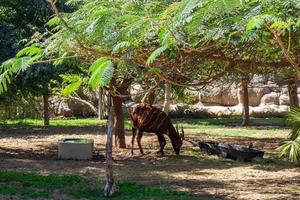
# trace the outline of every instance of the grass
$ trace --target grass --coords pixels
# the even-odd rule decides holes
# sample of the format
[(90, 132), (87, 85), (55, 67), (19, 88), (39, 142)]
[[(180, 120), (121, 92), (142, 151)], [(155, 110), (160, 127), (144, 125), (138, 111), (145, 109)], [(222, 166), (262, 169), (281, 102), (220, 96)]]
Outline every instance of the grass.
[[(32, 173), (24, 173), (8, 171), (0, 171), (0, 194), (5, 195), (16, 195), (24, 199), (30, 199), (41, 198), (54, 199), (53, 194), (58, 191), (62, 199), (66, 197), (69, 199), (82, 198), (99, 200), (108, 198), (103, 197), (103, 183), (99, 180), (89, 180), (80, 176), (70, 176), (52, 175), (44, 176)], [(151, 199), (172, 200), (174, 199), (183, 200), (194, 199), (186, 193), (169, 191), (160, 186), (145, 186), (130, 182), (117, 182), (118, 193), (111, 199), (118, 200), (126, 200)]]
[(242, 119), (240, 118), (211, 118), (209, 119), (182, 119), (174, 120), (175, 123), (182, 125), (185, 131), (190, 134), (205, 133), (211, 135), (225, 136), (248, 137), (264, 137), (285, 136), (289, 132), (288, 125), (286, 118), (252, 118), (251, 121), (250, 126), (246, 127), (241, 127)]
[[(285, 118), (252, 118), (251, 123), (249, 127), (241, 127), (241, 118), (211, 118), (207, 119), (173, 119), (174, 123), (182, 125), (186, 133), (191, 133), (195, 134), (200, 133), (206, 133), (212, 135), (228, 136), (247, 137), (263, 137), (286, 136), (288, 132), (288, 124)], [(95, 118), (89, 118), (87, 119), (55, 119), (50, 121), (50, 126), (56, 127), (65, 126), (97, 126), (106, 124), (106, 120), (99, 120)], [(23, 119), (21, 120), (6, 120), (0, 121), (0, 126), (8, 127), (23, 126), (30, 127), (39, 126), (43, 126), (43, 121), (36, 119)], [(130, 123), (127, 119), (125, 122), (125, 127), (129, 132), (131, 129)]]
[[(89, 126), (104, 125), (106, 124), (106, 120), (99, 120), (96, 118), (89, 118), (85, 119), (56, 119), (50, 120), (50, 126)], [(36, 126), (43, 126), (43, 120), (39, 119), (17, 119), (15, 120), (0, 120), (0, 126), (29, 126), (27, 127)]]

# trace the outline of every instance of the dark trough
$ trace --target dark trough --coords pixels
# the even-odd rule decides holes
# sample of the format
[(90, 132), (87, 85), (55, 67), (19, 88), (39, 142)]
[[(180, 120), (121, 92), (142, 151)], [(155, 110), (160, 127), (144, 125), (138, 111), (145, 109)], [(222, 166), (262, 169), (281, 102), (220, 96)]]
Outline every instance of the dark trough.
[(240, 147), (224, 143), (220, 143), (211, 141), (208, 141), (204, 142), (200, 142), (198, 143), (201, 150), (202, 151), (210, 155), (216, 155), (223, 158), (227, 158), (239, 161), (250, 162), (251, 162), (253, 158), (257, 157), (261, 157), (262, 158), (264, 154), (264, 152), (254, 148), (249, 147), (251, 148)]

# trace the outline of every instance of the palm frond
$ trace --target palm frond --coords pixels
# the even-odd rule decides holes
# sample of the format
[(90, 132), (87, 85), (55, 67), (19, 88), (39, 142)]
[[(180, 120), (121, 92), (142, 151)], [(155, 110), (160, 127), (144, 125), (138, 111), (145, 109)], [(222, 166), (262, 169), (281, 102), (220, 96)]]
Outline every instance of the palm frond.
[(300, 156), (299, 158), (300, 152), (300, 109), (292, 109), (288, 115), (288, 120), (289, 122), (292, 126), (292, 130), (289, 135), (287, 140), (277, 149), (279, 150), (281, 156), (288, 155), (288, 156), (291, 161), (296, 163), (299, 162)]

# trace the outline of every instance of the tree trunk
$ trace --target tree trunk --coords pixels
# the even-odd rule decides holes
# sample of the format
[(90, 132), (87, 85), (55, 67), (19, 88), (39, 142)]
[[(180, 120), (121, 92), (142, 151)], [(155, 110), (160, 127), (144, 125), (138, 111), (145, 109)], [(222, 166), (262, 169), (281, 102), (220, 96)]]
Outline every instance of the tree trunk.
[(119, 97), (113, 97), (114, 112), (115, 122), (114, 127), (115, 125), (115, 145), (119, 147), (120, 148), (126, 148), (125, 134), (124, 125), (124, 121), (123, 110), (122, 106), (123, 98)]
[(292, 81), (288, 83), (288, 90), (290, 102), (290, 107), (293, 108), (299, 108), (299, 102), (297, 88), (297, 83), (294, 81)]
[(170, 110), (171, 98), (171, 85), (169, 83), (165, 83), (165, 87), (164, 100), (164, 104), (163, 111), (168, 114)]
[(115, 96), (112, 97), (114, 109), (115, 117), (115, 140), (116, 146), (118, 146), (120, 148), (126, 148), (125, 134), (124, 125), (124, 120), (122, 102), (123, 104), (123, 99), (122, 95), (126, 95), (127, 90), (133, 80), (132, 78), (127, 79), (123, 79), (123, 81), (119, 84), (118, 85), (116, 79), (113, 78), (111, 82), (112, 85), (116, 87), (116, 92)]
[(241, 84), (242, 88), (242, 94), (243, 110), (243, 117), (242, 126), (248, 126), (249, 124), (250, 119), (249, 116), (249, 102), (248, 85), (248, 80), (244, 79), (246, 80), (242, 80)]
[(107, 137), (106, 146), (106, 164), (105, 162), (106, 170), (105, 183), (104, 192), (104, 196), (109, 197), (113, 196), (116, 190), (116, 188), (113, 175), (113, 171), (112, 166), (113, 168), (112, 151), (112, 146), (114, 127), (113, 129), (114, 119), (113, 115), (114, 109), (110, 102), (108, 117)]
[(99, 86), (98, 96), (99, 94), (98, 103), (98, 119), (100, 120), (104, 119), (104, 93), (102, 88), (100, 87)]
[(49, 111), (49, 95), (43, 95), (44, 112), (44, 126), (49, 126), (49, 118), (50, 120)]

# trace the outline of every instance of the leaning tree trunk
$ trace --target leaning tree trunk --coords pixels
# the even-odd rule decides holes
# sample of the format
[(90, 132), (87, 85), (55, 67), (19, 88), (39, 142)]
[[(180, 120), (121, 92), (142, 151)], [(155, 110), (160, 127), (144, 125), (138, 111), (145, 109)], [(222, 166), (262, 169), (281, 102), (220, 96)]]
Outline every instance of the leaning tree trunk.
[(244, 81), (243, 79), (241, 83), (242, 91), (242, 96), (243, 108), (243, 112), (242, 116), (243, 120), (242, 122), (242, 126), (248, 126), (249, 124), (250, 119), (249, 114), (249, 102), (248, 85), (248, 80), (244, 79)]
[(290, 107), (293, 108), (299, 108), (299, 102), (297, 88), (297, 83), (294, 81), (292, 81), (288, 83), (288, 90), (290, 102)]
[(169, 83), (165, 83), (165, 87), (164, 100), (164, 104), (163, 111), (168, 114), (170, 110), (171, 98), (171, 85)]
[(109, 107), (107, 132), (106, 151), (106, 164), (105, 162), (106, 170), (105, 180), (104, 195), (107, 197), (112, 197), (116, 190), (115, 181), (114, 183), (113, 171), (112, 166), (113, 168), (112, 151), (112, 146), (114, 127), (113, 129), (114, 119), (113, 114), (114, 112), (114, 108), (111, 103), (111, 100), (109, 100), (110, 104)]
[(49, 110), (49, 95), (43, 95), (43, 99), (44, 111), (44, 126), (49, 126), (49, 122), (50, 118), (49, 113), (50, 115)]
[(116, 96), (117, 97), (113, 97), (113, 99), (115, 122), (114, 127), (115, 125), (115, 145), (119, 147), (120, 148), (126, 148), (125, 134), (124, 125), (124, 119), (122, 103), (123, 102), (123, 98)]

